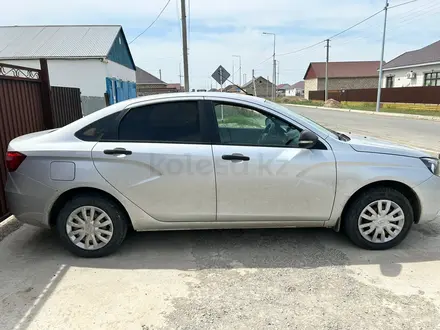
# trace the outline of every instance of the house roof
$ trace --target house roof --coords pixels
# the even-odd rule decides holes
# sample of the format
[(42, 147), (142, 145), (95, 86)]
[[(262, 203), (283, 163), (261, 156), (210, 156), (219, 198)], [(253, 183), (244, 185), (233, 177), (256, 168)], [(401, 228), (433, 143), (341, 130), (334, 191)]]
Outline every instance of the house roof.
[[(246, 88), (252, 85), (253, 81), (252, 78), (251, 80), (242, 86), (242, 88)], [(256, 81), (260, 79), (263, 79), (264, 81), (268, 81), (270, 85), (271, 84), (273, 83), (271, 82), (262, 76), (257, 77), (255, 79)]]
[(107, 56), (119, 32), (123, 28), (119, 25), (60, 25), (56, 26), (0, 26), (0, 59), (23, 59), (46, 58), (103, 58)]
[(417, 50), (406, 52), (395, 58), (383, 66), (384, 69), (388, 69), (396, 67), (401, 67), (417, 65), (421, 64), (428, 63), (440, 62), (440, 40), (427, 46)]
[(167, 85), (165, 82), (156, 77), (144, 70), (136, 66), (136, 83), (139, 84), (160, 84)]
[(300, 81), (290, 86), (290, 89), (298, 88), (300, 89), (304, 89), (305, 83), (305, 81)]
[[(344, 78), (367, 77), (378, 77), (378, 69), (380, 65), (380, 61), (357, 61), (353, 62), (328, 62), (328, 78)], [(325, 72), (326, 62), (311, 62), (309, 65), (304, 77), (304, 79), (325, 78)]]
[(288, 84), (280, 84), (275, 87), (278, 89), (286, 89), (290, 88), (290, 85)]

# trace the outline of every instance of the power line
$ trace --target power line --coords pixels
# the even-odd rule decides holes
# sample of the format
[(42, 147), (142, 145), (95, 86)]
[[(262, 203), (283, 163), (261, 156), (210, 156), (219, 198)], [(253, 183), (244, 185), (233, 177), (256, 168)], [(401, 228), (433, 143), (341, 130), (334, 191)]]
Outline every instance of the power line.
[(414, 2), (419, 1), (417, 0), (413, 0), (409, 1), (399, 4), (392, 6), (391, 5), (388, 9), (396, 8), (397, 7), (408, 4)]
[(331, 39), (335, 38), (340, 35), (346, 32), (363, 23), (379, 14), (383, 11), (385, 10), (383, 8), (372, 15), (359, 22), (348, 28), (334, 35), (327, 39)]
[(277, 55), (280, 56), (288, 55), (300, 52), (306, 50), (310, 48), (312, 48), (325, 42), (327, 41), (325, 40), (323, 40), (319, 42), (314, 44), (297, 50), (290, 52), (279, 54)]
[(160, 17), (169, 4), (171, 0), (168, 0), (166, 4), (155, 19), (145, 30), (138, 35), (130, 42), (128, 43), (130, 44), (132, 43), (147, 31), (147, 30), (151, 28), (154, 24)]

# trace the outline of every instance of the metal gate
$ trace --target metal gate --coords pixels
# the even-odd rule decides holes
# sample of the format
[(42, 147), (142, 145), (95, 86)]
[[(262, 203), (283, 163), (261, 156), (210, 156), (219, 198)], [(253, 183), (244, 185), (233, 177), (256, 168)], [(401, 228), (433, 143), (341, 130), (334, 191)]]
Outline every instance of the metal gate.
[(7, 208), (4, 191), (7, 174), (5, 166), (5, 156), (9, 142), (15, 137), (37, 131), (63, 126), (81, 117), (80, 89), (76, 88), (54, 87), (50, 88), (49, 78), (46, 60), (40, 60), (40, 70), (0, 63), (0, 222), (7, 214)]

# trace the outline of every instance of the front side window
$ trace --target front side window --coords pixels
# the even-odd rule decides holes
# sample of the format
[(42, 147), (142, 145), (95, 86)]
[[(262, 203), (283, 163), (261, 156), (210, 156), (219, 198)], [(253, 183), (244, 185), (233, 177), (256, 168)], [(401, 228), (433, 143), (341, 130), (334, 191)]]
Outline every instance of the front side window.
[(201, 130), (200, 119), (197, 101), (186, 101), (184, 102), (172, 102), (155, 104), (137, 107), (130, 110), (121, 121), (119, 128), (119, 140), (123, 141), (144, 142), (192, 143), (198, 143), (203, 142)]
[(425, 74), (424, 85), (427, 86), (440, 86), (440, 72), (433, 72), (431, 73), (427, 73)]
[(215, 102), (214, 106), (220, 138), (221, 144), (240, 145), (267, 146), (284, 147), (297, 147), (299, 140), (301, 130), (293, 125), (270, 114), (263, 113), (251, 108), (233, 104)]

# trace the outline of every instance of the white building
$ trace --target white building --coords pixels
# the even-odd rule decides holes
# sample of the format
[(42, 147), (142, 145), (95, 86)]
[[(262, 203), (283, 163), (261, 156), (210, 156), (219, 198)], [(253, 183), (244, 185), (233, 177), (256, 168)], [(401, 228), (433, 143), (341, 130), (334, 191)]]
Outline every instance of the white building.
[(407, 52), (395, 58), (384, 65), (383, 74), (382, 87), (386, 87), (390, 88), (395, 87), (437, 86), (440, 86), (440, 41), (437, 42), (417, 50)]
[(39, 58), (46, 58), (48, 63), (49, 77), (52, 86), (75, 87), (80, 88), (82, 104), (84, 114), (88, 114), (106, 106), (105, 93), (108, 93), (110, 104), (129, 98), (136, 97), (136, 69), (122, 27), (118, 25), (110, 25), (102, 26), (88, 25), (86, 26), (8, 26), (0, 27), (0, 62), (25, 67), (39, 68)]
[(295, 83), (285, 90), (285, 95), (288, 96), (296, 96), (303, 97), (304, 95), (304, 89), (305, 83), (304, 81), (300, 81), (296, 83)]

